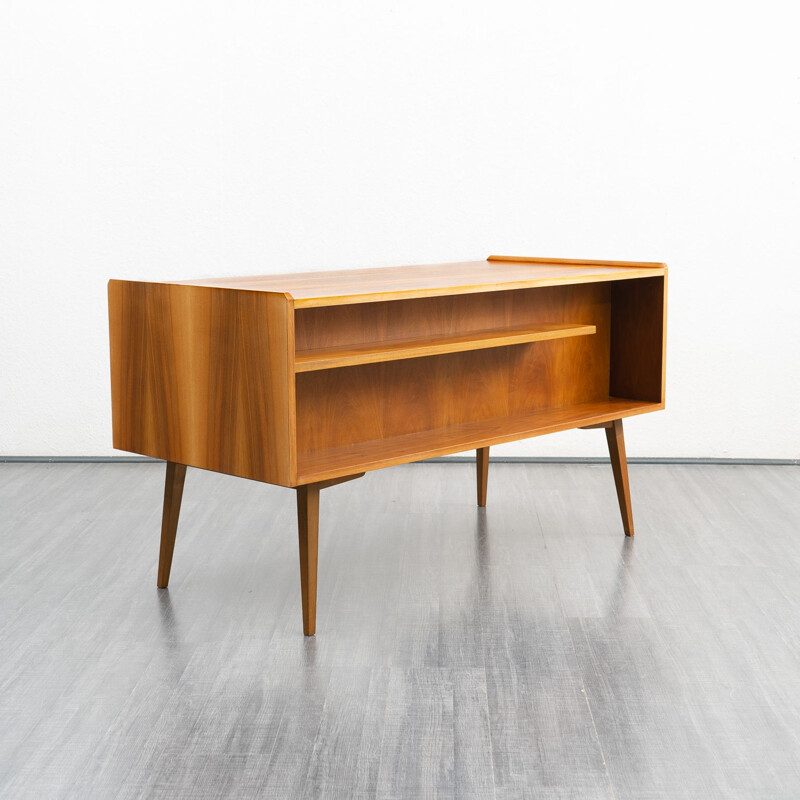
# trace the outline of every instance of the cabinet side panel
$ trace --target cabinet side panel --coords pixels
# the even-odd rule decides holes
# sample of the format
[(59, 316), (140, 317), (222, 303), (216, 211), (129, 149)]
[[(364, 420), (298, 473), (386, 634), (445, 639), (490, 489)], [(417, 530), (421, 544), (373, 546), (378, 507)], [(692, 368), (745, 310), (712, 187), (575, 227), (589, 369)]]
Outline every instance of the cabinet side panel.
[(294, 465), (290, 410), (294, 404), (294, 381), (290, 361), (290, 308), (285, 295), (180, 285), (113, 281), (109, 282), (109, 307), (113, 428), (113, 447), (183, 464), (272, 483), (292, 485)]
[(610, 390), (612, 396), (664, 403), (665, 394), (666, 292), (666, 277), (653, 277), (613, 283), (611, 323), (611, 359)]

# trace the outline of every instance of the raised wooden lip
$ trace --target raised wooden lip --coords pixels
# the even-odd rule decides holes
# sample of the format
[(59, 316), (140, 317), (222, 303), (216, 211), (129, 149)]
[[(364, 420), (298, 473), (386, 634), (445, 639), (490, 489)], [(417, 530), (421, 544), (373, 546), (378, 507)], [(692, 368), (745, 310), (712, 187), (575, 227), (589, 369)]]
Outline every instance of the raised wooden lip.
[(370, 442), (360, 442), (310, 453), (297, 452), (298, 483), (305, 483), (417, 461), (565, 430), (596, 424), (663, 409), (665, 403), (612, 397), (602, 400), (533, 411), (526, 414), (471, 422), (446, 428), (422, 431)]
[(498, 255), (491, 255), (487, 257), (487, 261), (494, 262), (529, 263), (551, 264), (555, 265), (596, 266), (628, 268), (666, 269), (667, 265), (662, 262), (647, 262), (587, 259), (571, 259)]
[(457, 336), (419, 337), (357, 345), (341, 345), (335, 347), (298, 351), (295, 356), (295, 372), (299, 373), (320, 370), (484, 349), (585, 335), (596, 334), (596, 326), (576, 323), (541, 323), (509, 328), (478, 331)]

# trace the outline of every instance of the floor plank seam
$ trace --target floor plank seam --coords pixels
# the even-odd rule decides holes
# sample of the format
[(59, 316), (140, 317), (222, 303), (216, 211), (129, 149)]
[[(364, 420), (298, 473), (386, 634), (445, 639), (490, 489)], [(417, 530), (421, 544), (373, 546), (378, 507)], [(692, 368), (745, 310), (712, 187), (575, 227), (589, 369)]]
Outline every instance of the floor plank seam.
[[(581, 689), (591, 721), (594, 734), (602, 761), (604, 772), (612, 797), (616, 800), (617, 794), (606, 757), (605, 752), (590, 701), (589, 692), (584, 673), (581, 667), (577, 650), (571, 628), (568, 623), (563, 601), (553, 570), (553, 564), (546, 541), (543, 546), (547, 553), (551, 568), (551, 577), (561, 611), (563, 621), (568, 634), (576, 670), (581, 679)], [(534, 504), (534, 510), (540, 530), (543, 534), (543, 525), (538, 508)]]

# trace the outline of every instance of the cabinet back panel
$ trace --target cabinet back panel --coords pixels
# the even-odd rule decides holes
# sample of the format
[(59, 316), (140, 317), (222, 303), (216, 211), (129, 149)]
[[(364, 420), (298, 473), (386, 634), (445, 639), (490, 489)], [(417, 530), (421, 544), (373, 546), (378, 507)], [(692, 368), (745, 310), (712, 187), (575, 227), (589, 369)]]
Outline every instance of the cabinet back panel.
[(295, 339), (297, 352), (349, 344), (353, 345), (419, 337), (433, 337), (521, 326), (528, 323), (593, 322), (582, 316), (586, 307), (610, 301), (610, 285), (605, 283), (436, 297), (413, 300), (400, 300), (316, 308), (296, 309), (295, 314)]

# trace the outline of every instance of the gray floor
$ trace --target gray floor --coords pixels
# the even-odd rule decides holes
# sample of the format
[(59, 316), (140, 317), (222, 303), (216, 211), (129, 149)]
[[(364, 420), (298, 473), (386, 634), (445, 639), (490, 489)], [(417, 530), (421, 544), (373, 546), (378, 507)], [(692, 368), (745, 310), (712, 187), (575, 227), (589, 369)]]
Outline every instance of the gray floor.
[(474, 506), (474, 465), (426, 464), (389, 469), (323, 492), (317, 637), (302, 637), (294, 492), (190, 469), (169, 591), (155, 590), (155, 565), (164, 466), (147, 464), (0, 464), (0, 798), (228, 797), (793, 798), (800, 796), (800, 473), (797, 467), (631, 466), (637, 540), (623, 539), (609, 466), (492, 464), (488, 509)]

